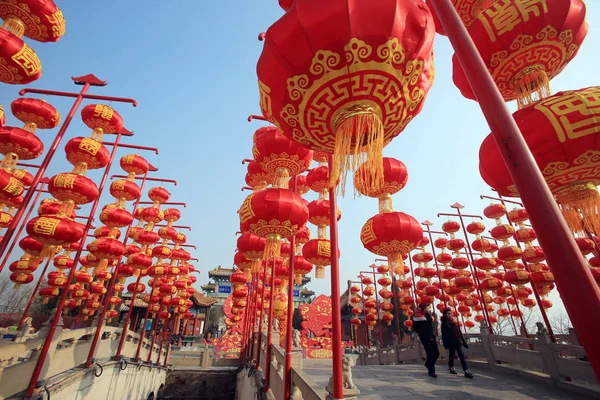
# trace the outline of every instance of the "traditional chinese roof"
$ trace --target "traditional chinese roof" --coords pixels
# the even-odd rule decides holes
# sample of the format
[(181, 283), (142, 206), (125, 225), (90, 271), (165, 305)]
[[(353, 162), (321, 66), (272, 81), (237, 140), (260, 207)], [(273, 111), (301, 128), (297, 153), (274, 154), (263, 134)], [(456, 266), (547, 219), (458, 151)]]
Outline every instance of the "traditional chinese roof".
[(230, 268), (223, 268), (220, 264), (217, 268), (212, 270), (208, 272), (209, 277), (228, 277), (232, 275), (235, 270), (236, 269)]
[[(129, 298), (123, 297), (123, 302), (121, 303), (120, 312), (128, 311), (129, 310), (129, 306), (131, 302), (131, 296), (130, 294)], [(147, 308), (148, 305), (144, 301), (139, 298), (136, 297), (135, 301), (134, 302), (134, 308)]]
[(206, 291), (214, 291), (216, 289), (216, 285), (213, 283), (208, 283), (204, 285), (200, 288)]
[(196, 306), (201, 307), (208, 307), (215, 303), (219, 302), (219, 300), (215, 298), (211, 297), (209, 297), (197, 291), (196, 290), (190, 299), (193, 301)]
[[(349, 303), (349, 290), (347, 289), (340, 297), (340, 306), (342, 310), (349, 305), (353, 307), (355, 306)], [(358, 307), (362, 307), (362, 302), (357, 305)]]
[(306, 288), (304, 288), (298, 293), (302, 296), (304, 296), (306, 297), (315, 295), (315, 292)]
[(306, 285), (308, 283), (312, 281), (310, 280), (312, 280), (310, 276), (304, 275), (302, 279), (302, 285)]

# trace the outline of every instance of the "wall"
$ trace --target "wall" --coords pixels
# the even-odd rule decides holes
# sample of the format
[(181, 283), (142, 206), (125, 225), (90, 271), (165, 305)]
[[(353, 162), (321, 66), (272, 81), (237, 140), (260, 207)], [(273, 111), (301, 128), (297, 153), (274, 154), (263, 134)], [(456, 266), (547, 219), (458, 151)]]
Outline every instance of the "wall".
[(116, 399), (123, 400), (127, 399), (144, 400), (156, 395), (160, 387), (164, 385), (166, 377), (166, 369), (158, 367), (140, 366), (133, 364), (124, 365), (118, 362), (109, 362), (93, 369), (74, 369), (53, 379), (46, 383), (45, 387), (40, 388), (38, 392), (40, 395), (49, 394), (52, 400), (105, 400)]
[(236, 376), (237, 368), (221, 368), (219, 369), (187, 370), (183, 369), (172, 370), (168, 372), (164, 388), (159, 394), (158, 399), (176, 399), (191, 398), (199, 400), (234, 400), (236, 391)]

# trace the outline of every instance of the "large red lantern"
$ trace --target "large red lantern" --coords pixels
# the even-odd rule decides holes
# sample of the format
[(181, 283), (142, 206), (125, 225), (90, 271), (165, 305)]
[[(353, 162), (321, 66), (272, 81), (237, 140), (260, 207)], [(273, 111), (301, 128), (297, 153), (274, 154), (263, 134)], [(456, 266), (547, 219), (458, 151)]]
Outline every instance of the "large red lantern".
[[(596, 140), (600, 127), (596, 122), (600, 117), (600, 87), (591, 87), (575, 91), (560, 92), (529, 107), (517, 111), (513, 115), (549, 187), (561, 208), (569, 226), (575, 232), (583, 232), (584, 228), (595, 234), (600, 234), (600, 219), (596, 210), (600, 205), (600, 196), (596, 188), (600, 183), (600, 143)], [(485, 182), (504, 196), (517, 197), (517, 192), (492, 135), (488, 135), (482, 144), (479, 153), (481, 175)]]
[(274, 183), (275, 175), (271, 173), (266, 172), (259, 163), (255, 160), (251, 160), (248, 164), (246, 178), (245, 177), (246, 184), (250, 187), (255, 191), (261, 190), (265, 188), (269, 185)]
[(266, 239), (265, 254), (265, 259), (279, 257), (282, 238), (288, 238), (295, 234), (307, 222), (309, 214), (306, 202), (297, 194), (287, 189), (269, 188), (252, 194), (245, 199), (239, 211), (240, 222), (243, 231), (248, 230), (258, 236)]
[[(587, 33), (587, 24), (585, 20), (586, 9), (582, 0), (554, 0), (549, 4), (544, 0), (498, 0), (481, 12), (469, 27), (469, 32), (502, 95), (506, 101), (517, 99), (520, 107), (532, 104), (535, 100), (549, 95), (549, 81), (559, 73), (575, 56)], [(474, 93), (455, 54), (453, 58), (453, 81), (466, 98), (475, 99)]]
[(124, 156), (120, 160), (120, 165), (122, 169), (128, 173), (128, 179), (133, 179), (137, 175), (142, 175), (148, 172), (149, 168), (149, 162), (144, 158), (136, 154), (129, 154)]
[(11, 84), (17, 84), (22, 85), (30, 83), (36, 80), (41, 76), (42, 68), (41, 63), (35, 51), (28, 46), (21, 38), (5, 29), (0, 27), (0, 82)]
[(251, 272), (254, 273), (260, 272), (261, 260), (264, 254), (266, 244), (266, 240), (249, 232), (245, 232), (237, 239), (237, 248), (243, 257), (252, 261)]
[[(324, 238), (316, 238), (308, 241), (302, 248), (302, 255), (308, 263), (315, 265), (315, 278), (321, 279), (325, 277), (325, 273), (324, 268), (330, 264), (331, 260), (331, 244), (329, 240)], [(338, 250), (338, 256), (339, 254), (339, 248)]]
[(372, 173), (374, 187), (379, 187), (383, 178), (382, 149), (393, 137), (397, 136), (420, 111), (433, 79), (432, 52), (434, 25), (428, 8), (420, 0), (386, 0), (375, 3), (349, 0), (330, 0), (326, 4), (317, 0), (296, 0), (293, 7), (269, 28), (265, 37), (265, 45), (257, 66), (262, 113), (288, 137), (312, 149), (334, 154), (334, 163), (330, 181), (332, 187), (341, 175), (343, 189), (348, 168), (355, 169), (364, 158), (361, 154), (368, 153), (368, 168)]
[(364, 247), (373, 253), (388, 258), (388, 265), (396, 271), (399, 275), (404, 275), (402, 255), (408, 253), (418, 245), (423, 236), (423, 231), (420, 224), (416, 219), (409, 215), (401, 212), (387, 212), (376, 215), (368, 220), (362, 228), (360, 237)]

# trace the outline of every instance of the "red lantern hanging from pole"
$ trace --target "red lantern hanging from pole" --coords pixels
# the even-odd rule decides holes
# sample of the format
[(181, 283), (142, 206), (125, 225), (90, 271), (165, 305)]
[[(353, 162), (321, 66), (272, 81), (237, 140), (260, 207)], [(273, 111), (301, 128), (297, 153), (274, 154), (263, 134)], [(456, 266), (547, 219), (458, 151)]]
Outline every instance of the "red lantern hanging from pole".
[(411, 119), (419, 113), (433, 79), (432, 64), (432, 52), (434, 25), (427, 7), (420, 1), (381, 1), (375, 4), (346, 0), (329, 1), (327, 6), (316, 0), (296, 0), (293, 7), (269, 28), (265, 36), (265, 45), (257, 66), (262, 113), (288, 137), (312, 149), (334, 154), (334, 164), (330, 182), (332, 186), (341, 178), (343, 191), (347, 171), (355, 168), (366, 160), (376, 188), (383, 178), (382, 149), (394, 137), (401, 133)]

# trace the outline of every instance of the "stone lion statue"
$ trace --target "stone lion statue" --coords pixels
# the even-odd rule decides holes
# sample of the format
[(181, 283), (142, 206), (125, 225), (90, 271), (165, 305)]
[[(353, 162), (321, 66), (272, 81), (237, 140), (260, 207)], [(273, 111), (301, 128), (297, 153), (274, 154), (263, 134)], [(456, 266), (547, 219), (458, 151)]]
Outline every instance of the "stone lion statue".
[(299, 330), (294, 329), (293, 332), (292, 336), (293, 342), (293, 347), (301, 347), (301, 342), (302, 338), (301, 333)]
[[(355, 364), (354, 359), (350, 355), (344, 354), (342, 357), (342, 385), (345, 390), (352, 389), (357, 389), (353, 382), (352, 375), (352, 368)], [(333, 377), (331, 376), (326, 389), (329, 393), (333, 393)]]
[(274, 319), (272, 325), (273, 325), (272, 327), (274, 332), (278, 332), (279, 330), (279, 326), (280, 324), (278, 319)]

